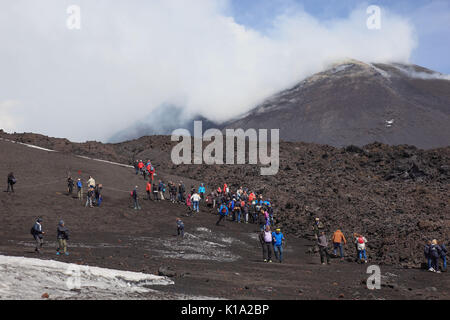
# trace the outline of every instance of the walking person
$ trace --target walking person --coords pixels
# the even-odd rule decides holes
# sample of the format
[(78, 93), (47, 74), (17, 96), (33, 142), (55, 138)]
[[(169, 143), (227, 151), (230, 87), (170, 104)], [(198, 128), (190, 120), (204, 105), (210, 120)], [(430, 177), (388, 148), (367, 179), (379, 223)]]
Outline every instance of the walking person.
[(141, 210), (141, 208), (139, 204), (137, 189), (138, 189), (138, 186), (135, 186), (134, 191), (133, 189), (132, 196), (133, 200), (134, 210)]
[(69, 255), (69, 253), (67, 250), (67, 242), (69, 239), (69, 231), (65, 225), (64, 221), (62, 220), (61, 220), (58, 225), (57, 230), (57, 236), (58, 246), (56, 254), (59, 255), (61, 254), (61, 250), (65, 255)]
[(285, 239), (283, 234), (280, 229), (276, 229), (276, 231), (272, 233), (273, 243), (274, 249), (274, 253), (277, 260), (281, 263), (282, 263), (283, 253), (283, 246), (285, 242)]
[(14, 176), (13, 172), (10, 172), (7, 177), (7, 188), (6, 192), (9, 193), (11, 189), (11, 192), (14, 193), (14, 183), (15, 185), (17, 181), (15, 177)]
[(87, 182), (87, 184), (88, 188), (95, 188), (96, 183), (94, 178), (91, 176), (89, 176), (89, 178)]
[(346, 246), (347, 242), (344, 235), (341, 230), (337, 230), (333, 235), (332, 239), (333, 245), (333, 253), (336, 257), (337, 255), (337, 250), (339, 247), (341, 261), (342, 260), (344, 260), (343, 244), (344, 246), (345, 244)]
[(160, 196), (160, 200), (165, 200), (164, 195), (165, 190), (165, 186), (164, 183), (160, 180), (159, 179), (158, 191)]
[(201, 185), (198, 189), (198, 193), (200, 196), (203, 201), (204, 199), (204, 197), (206, 190), (203, 183), (201, 183)]
[(219, 211), (219, 219), (216, 223), (217, 226), (219, 226), (220, 222), (224, 219), (225, 219), (229, 212), (227, 207), (224, 203), (220, 206)]
[[(364, 261), (364, 263), (367, 263), (366, 247), (367, 239), (361, 235), (357, 235), (355, 242), (357, 247), (358, 255), (358, 261), (360, 262)], [(364, 260), (361, 259), (364, 258)]]
[(198, 193), (194, 193), (190, 198), (193, 204), (193, 211), (198, 213), (199, 211), (199, 203), (201, 199), (201, 197)]
[(43, 245), (43, 236), (45, 233), (42, 228), (42, 224), (43, 220), (40, 218), (38, 218), (33, 226), (31, 230), (31, 233), (36, 243), (35, 252), (39, 253), (39, 254), (42, 252), (40, 251)]
[(74, 180), (69, 176), (67, 181), (68, 185), (68, 194), (71, 195), (72, 195), (74, 186)]
[(320, 236), (318, 237), (317, 242), (319, 248), (319, 252), (322, 265), (325, 265), (325, 260), (326, 258), (327, 264), (330, 264), (330, 255), (328, 251), (328, 240), (326, 236), (324, 231), (322, 231)]
[(260, 241), (262, 246), (263, 252), (263, 261), (271, 263), (273, 261), (271, 260), (272, 254), (272, 246), (273, 248), (272, 241), (273, 243), (272, 233), (270, 230), (270, 226), (266, 225), (265, 230), (260, 233)]
[(176, 219), (177, 229), (177, 236), (181, 236), (183, 239), (184, 235), (184, 225), (183, 221), (179, 218)]
[(323, 230), (323, 225), (319, 218), (317, 217), (314, 222), (313, 227), (314, 236), (316, 240), (319, 238), (322, 228)]
[(94, 208), (93, 207), (93, 202), (94, 192), (94, 188), (90, 187), (89, 188), (87, 194), (87, 200), (85, 206), (86, 207)]
[(79, 180), (78, 178), (77, 183), (77, 195), (79, 200), (82, 201), (83, 199), (82, 189), (83, 185), (80, 178)]
[(152, 185), (150, 181), (147, 181), (146, 186), (147, 200), (151, 200)]
[(153, 183), (153, 193), (154, 199), (155, 201), (159, 201), (158, 196), (159, 195), (158, 188), (156, 184), (157, 183)]

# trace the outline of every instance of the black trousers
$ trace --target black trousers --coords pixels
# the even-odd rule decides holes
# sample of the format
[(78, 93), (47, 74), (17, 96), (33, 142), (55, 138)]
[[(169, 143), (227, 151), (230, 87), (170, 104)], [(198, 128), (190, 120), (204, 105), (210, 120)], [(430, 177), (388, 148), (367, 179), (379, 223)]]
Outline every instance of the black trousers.
[(223, 219), (225, 219), (226, 216), (224, 215), (220, 215), (219, 219), (216, 224), (216, 225), (220, 225), (219, 224)]
[(321, 261), (321, 263), (324, 263), (326, 257), (327, 263), (331, 262), (330, 261), (330, 255), (327, 248), (325, 247), (320, 247), (319, 245), (319, 250)]
[(10, 182), (8, 182), (7, 191), (8, 193), (11, 189), (11, 192), (14, 192), (13, 184)]
[(271, 260), (272, 254), (272, 246), (273, 248), (272, 242), (268, 242), (270, 243), (265, 243), (262, 245), (263, 249), (263, 259)]

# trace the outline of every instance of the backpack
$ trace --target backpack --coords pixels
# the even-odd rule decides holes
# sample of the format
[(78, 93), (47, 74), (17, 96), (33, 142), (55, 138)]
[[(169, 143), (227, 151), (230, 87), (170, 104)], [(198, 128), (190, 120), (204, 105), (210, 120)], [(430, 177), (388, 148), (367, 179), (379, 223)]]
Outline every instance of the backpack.
[(12, 185), (13, 184), (16, 184), (17, 181), (16, 178), (13, 177), (11, 180)]
[(33, 235), (35, 235), (35, 231), (34, 226), (33, 226), (30, 231), (31, 235), (35, 236)]
[(358, 239), (358, 243), (361, 244), (365, 243), (364, 242), (364, 241), (363, 237), (359, 237)]

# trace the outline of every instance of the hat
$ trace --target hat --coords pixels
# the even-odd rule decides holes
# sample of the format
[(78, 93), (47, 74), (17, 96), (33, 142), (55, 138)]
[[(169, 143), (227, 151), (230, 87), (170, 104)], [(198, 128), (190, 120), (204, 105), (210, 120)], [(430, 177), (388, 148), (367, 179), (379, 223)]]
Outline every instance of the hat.
[(317, 221), (319, 221), (321, 219), (317, 217), (317, 218), (314, 219)]
[(59, 225), (62, 225), (60, 226), (64, 225), (64, 221), (62, 220), (60, 220), (59, 223)]
[(278, 232), (280, 232), (282, 230), (278, 228), (278, 229), (275, 230)]
[(40, 217), (39, 219), (38, 217), (37, 222), (42, 222), (43, 221)]

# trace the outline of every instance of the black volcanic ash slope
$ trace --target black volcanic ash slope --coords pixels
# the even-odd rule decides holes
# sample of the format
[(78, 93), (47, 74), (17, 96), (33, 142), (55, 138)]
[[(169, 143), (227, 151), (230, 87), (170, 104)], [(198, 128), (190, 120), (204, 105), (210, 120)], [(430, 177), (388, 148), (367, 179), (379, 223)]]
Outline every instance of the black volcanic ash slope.
[(379, 263), (398, 264), (417, 268), (423, 260), (423, 246), (426, 240), (435, 238), (448, 243), (450, 234), (450, 147), (424, 151), (410, 146), (388, 146), (378, 143), (371, 144), (362, 148), (356, 147), (338, 148), (313, 144), (282, 142), (280, 148), (280, 172), (274, 176), (260, 176), (259, 167), (246, 165), (222, 166), (191, 165), (175, 166), (169, 161), (172, 144), (169, 137), (159, 136), (142, 138), (118, 144), (103, 144), (96, 142), (78, 144), (62, 139), (56, 139), (33, 134), (20, 134), (8, 135), (0, 132), (0, 138), (15, 140), (65, 152), (125, 163), (131, 163), (132, 158), (151, 159), (160, 172), (203, 181), (209, 186), (215, 187), (226, 182), (234, 188), (240, 185), (246, 185), (272, 199), (276, 207), (276, 222), (287, 234), (308, 237), (312, 234), (310, 226), (315, 216), (323, 218), (328, 234), (340, 227), (348, 238), (355, 231), (367, 236), (370, 257)]

